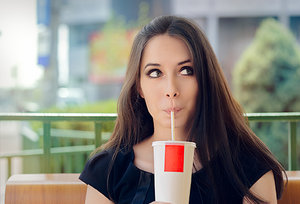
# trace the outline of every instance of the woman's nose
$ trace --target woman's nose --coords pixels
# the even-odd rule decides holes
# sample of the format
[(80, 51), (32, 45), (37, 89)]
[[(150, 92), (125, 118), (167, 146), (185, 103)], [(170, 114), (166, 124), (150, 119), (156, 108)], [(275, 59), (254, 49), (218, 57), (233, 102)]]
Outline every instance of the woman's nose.
[(178, 95), (175, 91), (175, 93), (167, 93), (166, 96), (172, 98), (177, 96)]
[(166, 89), (166, 93), (165, 95), (169, 98), (174, 98), (179, 96), (179, 93), (178, 88), (176, 82), (176, 80), (172, 79), (171, 78), (168, 82), (167, 88)]

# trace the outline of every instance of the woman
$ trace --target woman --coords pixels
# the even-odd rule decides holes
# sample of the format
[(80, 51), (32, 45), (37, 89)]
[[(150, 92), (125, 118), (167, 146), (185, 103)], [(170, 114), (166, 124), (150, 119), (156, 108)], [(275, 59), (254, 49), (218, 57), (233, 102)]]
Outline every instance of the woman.
[(172, 16), (162, 16), (154, 19), (139, 32), (134, 40), (124, 84), (118, 103), (118, 116), (113, 134), (107, 143), (101, 148), (101, 152), (94, 155), (88, 162), (80, 177), (81, 180), (88, 184), (86, 203), (150, 203), (154, 201), (153, 151), (151, 145), (153, 141), (170, 140), (170, 112), (174, 110), (176, 140), (194, 141), (197, 147), (195, 154), (190, 197), (190, 203), (276, 203), (283, 190), (283, 169), (268, 149), (249, 128), (241, 108), (233, 98), (211, 46), (202, 31), (192, 22), (183, 18)]

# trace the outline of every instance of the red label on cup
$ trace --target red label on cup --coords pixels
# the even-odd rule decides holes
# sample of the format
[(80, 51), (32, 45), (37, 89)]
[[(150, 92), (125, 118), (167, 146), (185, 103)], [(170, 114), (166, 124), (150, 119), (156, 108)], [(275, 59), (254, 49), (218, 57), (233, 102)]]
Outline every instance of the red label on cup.
[(164, 171), (167, 172), (183, 172), (184, 160), (184, 145), (167, 145), (169, 144), (165, 145), (165, 166)]

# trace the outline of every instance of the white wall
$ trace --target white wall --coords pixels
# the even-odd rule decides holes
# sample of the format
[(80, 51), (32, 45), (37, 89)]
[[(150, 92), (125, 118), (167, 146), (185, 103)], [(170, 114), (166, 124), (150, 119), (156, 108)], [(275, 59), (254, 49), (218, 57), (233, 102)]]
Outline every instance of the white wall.
[[(31, 87), (37, 79), (41, 77), (42, 69), (37, 67), (37, 37), (36, 14), (36, 0), (0, 0), (0, 33), (1, 31), (0, 40), (0, 88), (10, 88), (17, 85), (20, 87)], [(12, 71), (13, 67), (18, 67), (18, 80), (16, 81), (12, 76)]]

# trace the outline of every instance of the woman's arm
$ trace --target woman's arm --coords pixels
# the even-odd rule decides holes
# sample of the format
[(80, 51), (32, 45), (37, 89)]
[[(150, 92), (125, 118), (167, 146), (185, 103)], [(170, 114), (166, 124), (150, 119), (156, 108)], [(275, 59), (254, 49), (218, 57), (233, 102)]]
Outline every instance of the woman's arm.
[[(276, 204), (277, 202), (276, 192), (274, 176), (272, 171), (270, 171), (266, 173), (257, 181), (253, 185), (250, 189), (251, 192), (259, 198), (265, 201), (270, 204)], [(244, 198), (244, 204), (249, 204), (252, 203), (245, 198)]]
[(115, 204), (111, 201), (101, 193), (97, 190), (91, 186), (89, 185), (87, 185), (87, 189), (86, 196), (85, 204), (93, 204), (97, 203), (106, 204)]

